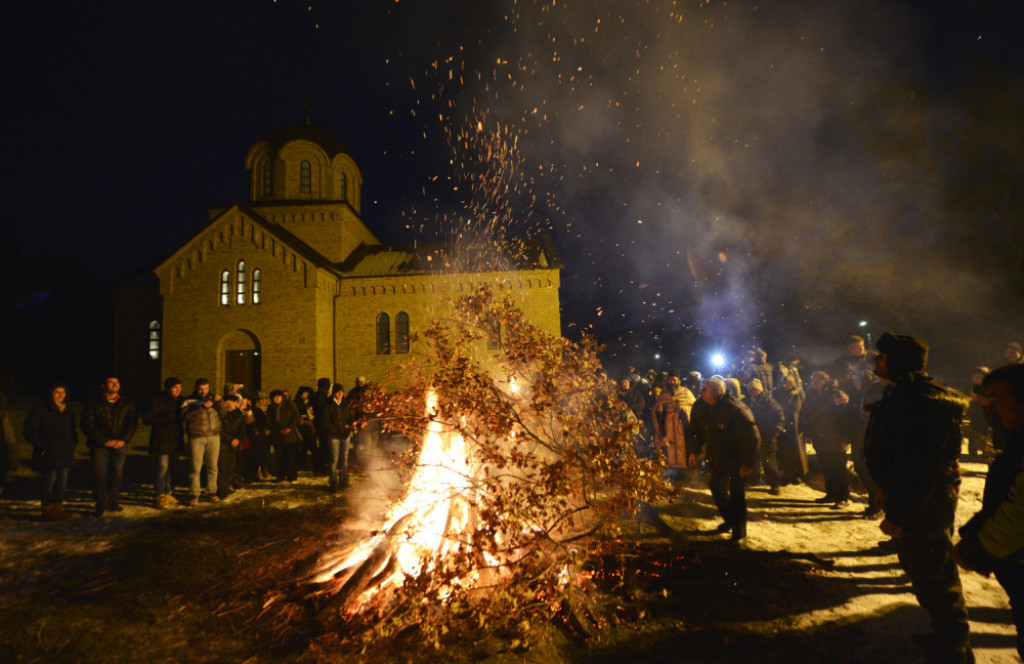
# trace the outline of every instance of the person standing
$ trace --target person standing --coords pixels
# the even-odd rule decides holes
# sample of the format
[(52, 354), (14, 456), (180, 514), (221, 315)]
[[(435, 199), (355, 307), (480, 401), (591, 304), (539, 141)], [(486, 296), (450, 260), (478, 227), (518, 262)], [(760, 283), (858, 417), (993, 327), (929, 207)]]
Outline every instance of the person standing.
[(173, 493), (173, 482), (174, 462), (183, 446), (183, 434), (180, 411), (182, 384), (177, 378), (169, 377), (164, 382), (164, 390), (152, 402), (143, 416), (143, 423), (151, 427), (149, 446), (149, 454), (155, 457), (156, 464), (154, 484), (154, 505), (159, 509), (165, 509), (179, 504)]
[(276, 481), (285, 481), (294, 482), (297, 478), (297, 448), (301, 440), (298, 430), (300, 418), (298, 410), (292, 401), (288, 400), (284, 392), (280, 390), (273, 390), (270, 394), (271, 401), (267, 413), (268, 438), (274, 449), (277, 465)]
[(732, 541), (742, 541), (747, 535), (747, 508), (745, 494), (745, 478), (757, 465), (760, 440), (754, 417), (749, 408), (726, 391), (725, 380), (719, 376), (713, 376), (705, 381), (702, 392), (702, 399), (708, 407), (704, 408), (694, 427), (701, 445), (701, 454), (706, 455), (710, 477), (709, 484), (713, 499), (724, 521), (717, 529), (719, 533), (731, 532)]
[(798, 483), (806, 476), (808, 469), (806, 452), (800, 427), (800, 415), (805, 397), (802, 385), (791, 371), (781, 379), (780, 385), (772, 391), (772, 397), (782, 408), (785, 415), (785, 428), (778, 440), (776, 456), (780, 471), (781, 484)]
[(75, 431), (75, 418), (66, 401), (67, 391), (62, 383), (53, 386), (46, 401), (31, 410), (23, 427), (23, 435), (33, 446), (31, 468), (41, 474), (41, 489), (42, 517), (44, 521), (55, 521), (70, 518), (63, 510), (63, 505), (69, 471), (74, 462), (74, 451), (78, 441)]
[(1007, 433), (1007, 450), (992, 461), (986, 480), (981, 510), (959, 529), (961, 540), (954, 546), (953, 557), (961, 568), (987, 575), (993, 573), (1008, 595), (1017, 631), (1017, 651), (1024, 660), (1024, 548), (1024, 442), (1024, 364), (1013, 364), (996, 369), (984, 376), (982, 398), (989, 413), (1000, 421)]
[(15, 453), (15, 440), (14, 429), (6, 407), (7, 399), (4, 393), (0, 391), (0, 495), (4, 494), (8, 481), (8, 474), (18, 469), (18, 465)]
[(668, 468), (677, 471), (687, 466), (687, 455), (685, 430), (694, 400), (693, 396), (680, 382), (677, 376), (673, 375), (668, 378), (666, 386), (656, 397), (652, 410), (652, 419), (654, 430), (655, 447), (665, 454)]
[(822, 371), (816, 371), (812, 376), (812, 385), (803, 406), (801, 418), (805, 442), (812, 445), (816, 453), (819, 469), (825, 479), (825, 495), (816, 499), (815, 503), (833, 503), (833, 509), (843, 509), (849, 505), (850, 480), (847, 462), (847, 447), (857, 422), (858, 413), (850, 408), (848, 395), (836, 387), (829, 375)]
[(203, 377), (195, 381), (193, 394), (183, 402), (184, 413), (182, 417), (188, 435), (191, 465), (190, 474), (190, 495), (187, 505), (196, 506), (202, 493), (201, 480), (202, 467), (206, 466), (206, 492), (210, 502), (218, 502), (217, 485), (220, 444), (221, 413), (223, 401), (219, 394), (210, 395), (210, 382)]
[(235, 474), (237, 457), (245, 434), (246, 417), (242, 409), (246, 406), (245, 400), (238, 394), (231, 394), (223, 399), (223, 409), (220, 416), (221, 424), (219, 435), (220, 446), (217, 463), (218, 467), (216, 485), (216, 494), (218, 498), (222, 499), (233, 493), (232, 482)]
[(348, 408), (343, 387), (340, 383), (335, 383), (331, 389), (331, 395), (322, 408), (321, 425), (317, 435), (328, 451), (328, 460), (329, 486), (332, 492), (349, 485), (348, 472), (348, 458), (352, 429), (352, 418)]
[(137, 415), (134, 402), (120, 394), (120, 383), (117, 377), (110, 376), (103, 381), (101, 398), (86, 404), (82, 417), (82, 429), (86, 435), (91, 457), (94, 477), (93, 490), (96, 505), (93, 516), (100, 517), (107, 511), (118, 512), (124, 510), (118, 502), (123, 476), (123, 470), (127, 452), (127, 444), (137, 428)]
[(967, 397), (926, 375), (928, 347), (921, 339), (886, 332), (878, 339), (875, 372), (884, 384), (883, 398), (868, 407), (870, 412), (864, 449), (870, 473), (882, 490), (878, 498), (885, 515), (880, 527), (883, 533), (895, 539), (900, 565), (910, 578), (915, 597), (930, 617), (932, 633), (921, 639), (930, 650), (931, 662), (956, 663), (973, 662), (966, 608), (951, 539), (960, 482), (958, 459), (962, 443), (961, 424), (968, 402)]
[(785, 415), (781, 407), (764, 388), (760, 379), (754, 378), (749, 383), (747, 389), (750, 396), (749, 408), (754, 416), (761, 442), (760, 449), (760, 459), (765, 482), (769, 487), (769, 494), (774, 495), (780, 495), (781, 480), (776, 456), (778, 439), (785, 428)]

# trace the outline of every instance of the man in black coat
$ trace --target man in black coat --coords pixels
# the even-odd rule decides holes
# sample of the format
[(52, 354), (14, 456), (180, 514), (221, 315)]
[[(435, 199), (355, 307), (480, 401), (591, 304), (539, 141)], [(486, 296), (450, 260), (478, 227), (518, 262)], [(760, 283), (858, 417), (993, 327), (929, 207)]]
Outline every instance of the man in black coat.
[(965, 604), (959, 575), (953, 558), (951, 537), (960, 483), (958, 459), (962, 443), (961, 423), (968, 401), (966, 397), (924, 374), (929, 349), (924, 342), (913, 337), (886, 333), (878, 340), (875, 372), (886, 386), (881, 400), (868, 406), (870, 413), (865, 443), (865, 454), (871, 474), (882, 490), (880, 498), (885, 517), (881, 524), (882, 532), (896, 540), (900, 564), (910, 578), (915, 596), (931, 618), (932, 635), (922, 635), (918, 640), (929, 649), (932, 662), (973, 662)]
[(1007, 433), (1007, 450), (994, 459), (987, 475), (981, 510), (959, 530), (962, 539), (954, 548), (954, 558), (961, 567), (987, 575), (994, 572), (997, 580), (1008, 594), (1016, 626), (1018, 652), (1024, 660), (1024, 526), (1024, 456), (1024, 364), (1014, 364), (998, 368), (983, 378), (982, 400), (988, 413), (1000, 421)]
[(127, 450), (126, 446), (137, 426), (137, 415), (134, 402), (120, 394), (120, 385), (118, 377), (106, 377), (102, 385), (103, 392), (101, 398), (86, 405), (82, 417), (82, 429), (86, 435), (92, 461), (94, 480), (93, 492), (96, 505), (94, 515), (100, 517), (107, 511), (119, 512), (123, 509), (118, 502)]
[(174, 462), (183, 446), (183, 431), (180, 414), (182, 383), (177, 378), (169, 377), (164, 382), (164, 390), (152, 402), (143, 416), (143, 423), (151, 427), (149, 446), (149, 454), (156, 457), (156, 468), (154, 486), (154, 504), (159, 509), (166, 509), (179, 503), (173, 495), (173, 470)]
[(763, 384), (760, 379), (754, 378), (748, 384), (747, 389), (750, 396), (749, 408), (754, 416), (761, 442), (760, 451), (761, 467), (771, 495), (780, 495), (781, 480), (776, 456), (778, 439), (785, 428), (786, 417), (781, 407), (764, 388)]
[(745, 478), (757, 465), (760, 440), (754, 417), (749, 408), (727, 393), (724, 379), (719, 376), (712, 376), (705, 381), (702, 391), (702, 399), (707, 405), (693, 423), (695, 432), (701, 446), (700, 451), (708, 460), (710, 490), (716, 505), (725, 522), (716, 529), (723, 533), (731, 531), (731, 539), (738, 542), (746, 537), (747, 513), (745, 494)]
[[(331, 396), (324, 405), (320, 428), (318, 434), (325, 445), (328, 452), (329, 487), (333, 491), (348, 486), (348, 464), (349, 448), (352, 432), (352, 420), (343, 387), (339, 382), (332, 386)], [(341, 472), (339, 478), (339, 461), (341, 465)]]

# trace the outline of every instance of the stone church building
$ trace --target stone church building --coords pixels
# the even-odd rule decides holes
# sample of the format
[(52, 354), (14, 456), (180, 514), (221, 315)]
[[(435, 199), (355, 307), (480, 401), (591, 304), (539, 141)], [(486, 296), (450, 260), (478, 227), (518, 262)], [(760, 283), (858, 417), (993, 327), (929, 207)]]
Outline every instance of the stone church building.
[(376, 382), (409, 353), (416, 353), (417, 342), (409, 337), (447, 310), (452, 299), (486, 282), (514, 296), (530, 320), (551, 334), (560, 335), (559, 292), (561, 260), (549, 238), (529, 242), (524, 258), (505, 271), (455, 272), (443, 269), (447, 248), (441, 245), (384, 246), (361, 218), (362, 172), (335, 136), (308, 123), (275, 127), (250, 148), (245, 158), (250, 190), (249, 201), (209, 210), (209, 225), (155, 268), (161, 304), (146, 308), (129, 283), (115, 290), (116, 325), (115, 372), (139, 380), (132, 391), (140, 395), (159, 390), (162, 379), (172, 375), (184, 380), (186, 392), (196, 377), (207, 377), (218, 391), (227, 381), (245, 384), (247, 392), (299, 388), (325, 376), (351, 387), (359, 375)]

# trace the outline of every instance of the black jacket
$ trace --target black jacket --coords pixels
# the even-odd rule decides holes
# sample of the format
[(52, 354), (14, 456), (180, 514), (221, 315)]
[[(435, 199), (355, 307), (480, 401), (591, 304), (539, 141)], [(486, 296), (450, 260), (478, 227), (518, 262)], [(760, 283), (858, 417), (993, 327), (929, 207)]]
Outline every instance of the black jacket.
[(230, 446), (232, 440), (238, 439), (240, 443), (246, 432), (245, 414), (239, 408), (229, 412), (226, 411), (221, 417), (220, 440), (221, 445)]
[(785, 428), (785, 414), (781, 406), (769, 396), (768, 392), (764, 392), (756, 398), (751, 400), (749, 407), (754, 416), (761, 441), (761, 449), (764, 454), (776, 450), (778, 438)]
[(699, 436), (705, 453), (713, 471), (728, 473), (737, 472), (741, 466), (752, 468), (758, 463), (760, 437), (753, 415), (748, 407), (727, 393), (721, 397), (717, 403), (701, 410), (698, 418), (692, 422), (695, 429), (699, 426), (701, 430)]
[(74, 462), (74, 451), (78, 441), (75, 431), (75, 419), (69, 405), (63, 412), (57, 410), (52, 403), (45, 403), (35, 407), (29, 414), (23, 428), (23, 435), (33, 446), (33, 453), (31, 467), (38, 472), (70, 468)]
[(323, 407), (323, 414), (320, 435), (322, 440), (334, 438), (342, 439), (346, 438), (352, 434), (352, 425), (353, 419), (348, 408), (348, 404), (344, 399), (340, 405), (332, 398), (329, 398)]
[(137, 417), (134, 402), (130, 399), (122, 396), (112, 403), (103, 398), (89, 403), (85, 406), (82, 416), (82, 430), (86, 435), (89, 448), (100, 447), (110, 440), (122, 440), (127, 444), (137, 428)]
[(986, 480), (981, 510), (959, 529), (962, 540), (959, 549), (965, 563), (972, 569), (984, 574), (1008, 567), (1019, 567), (1024, 561), (1024, 530), (1021, 526), (1020, 516), (1024, 511), (1024, 498), (1019, 491), (1024, 477), (1024, 434), (1018, 432), (1007, 437), (1008, 450), (997, 456), (990, 466)]
[(175, 399), (163, 391), (152, 402), (142, 418), (143, 423), (151, 427), (151, 433), (149, 443), (149, 454), (156, 455), (175, 454), (183, 447), (183, 432), (181, 418), (180, 399)]
[(916, 373), (904, 377), (897, 384), (886, 389), (881, 400), (864, 407), (870, 412), (865, 442), (865, 455), (871, 475), (884, 492), (884, 511), (888, 520), (904, 529), (925, 530), (939, 530), (952, 527), (960, 484), (959, 459), (962, 443), (961, 422), (969, 400), (965, 396), (924, 374)]

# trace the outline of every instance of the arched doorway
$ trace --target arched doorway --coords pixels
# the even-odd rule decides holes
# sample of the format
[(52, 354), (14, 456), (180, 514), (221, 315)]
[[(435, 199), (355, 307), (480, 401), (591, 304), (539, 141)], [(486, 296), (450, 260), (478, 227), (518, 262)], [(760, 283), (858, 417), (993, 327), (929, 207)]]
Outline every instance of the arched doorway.
[(222, 360), (222, 384), (231, 383), (238, 383), (244, 385), (243, 392), (246, 396), (251, 396), (261, 389), (261, 352), (259, 340), (253, 333), (247, 330), (233, 330), (222, 337), (219, 344), (220, 356)]

